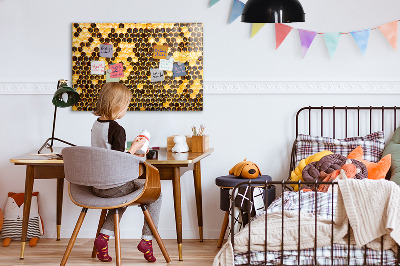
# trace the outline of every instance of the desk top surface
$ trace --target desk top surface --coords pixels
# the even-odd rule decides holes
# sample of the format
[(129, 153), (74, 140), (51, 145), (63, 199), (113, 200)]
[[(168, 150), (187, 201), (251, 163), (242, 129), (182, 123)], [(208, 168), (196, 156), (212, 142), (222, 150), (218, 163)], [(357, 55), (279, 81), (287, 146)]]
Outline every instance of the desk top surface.
[[(166, 150), (166, 148), (161, 148), (158, 152), (158, 159), (150, 159), (146, 160), (149, 164), (156, 165), (179, 165), (192, 164), (197, 162), (211, 154), (215, 149), (211, 148), (204, 152), (200, 152), (194, 153), (195, 152), (181, 153), (174, 153)], [(42, 154), (37, 154), (37, 150), (15, 157), (10, 159), (10, 162), (15, 164), (24, 165), (46, 164), (53, 165), (63, 165), (63, 161), (60, 155), (62, 148), (60, 147), (54, 147), (52, 152), (50, 149), (43, 149)]]

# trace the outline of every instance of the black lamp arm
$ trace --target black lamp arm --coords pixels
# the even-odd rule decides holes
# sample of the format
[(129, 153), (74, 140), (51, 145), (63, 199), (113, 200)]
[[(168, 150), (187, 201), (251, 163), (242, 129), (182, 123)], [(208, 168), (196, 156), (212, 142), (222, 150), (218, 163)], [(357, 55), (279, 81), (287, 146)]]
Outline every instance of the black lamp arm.
[[(42, 153), (41, 152), (45, 147), (50, 148), (51, 152), (53, 152), (53, 146), (54, 140), (67, 144), (71, 146), (77, 146), (73, 144), (63, 140), (54, 137), (55, 133), (56, 118), (57, 112), (57, 107), (59, 106), (63, 107), (67, 107), (72, 105), (79, 101), (79, 94), (74, 90), (66, 85), (66, 80), (58, 80), (57, 87), (57, 89), (53, 97), (52, 101), (55, 107), (54, 112), (53, 122), (52, 133), (51, 137), (47, 139), (40, 149), (38, 150), (38, 154)], [(69, 98), (67, 103), (60, 101), (59, 98), (61, 97), (62, 93), (68, 93), (69, 97), (71, 96), (72, 100)], [(72, 94), (73, 96), (70, 95)]]
[[(71, 146), (75, 146), (77, 145), (68, 142), (61, 139), (57, 138), (54, 137), (55, 130), (56, 118), (57, 110), (57, 106), (55, 106), (54, 112), (53, 123), (52, 134), (50, 138), (48, 138), (38, 151), (38, 154), (42, 153), (41, 152), (45, 147), (50, 148), (51, 152), (53, 152), (53, 144), (54, 140), (56, 140), (69, 145)], [(49, 142), (49, 141), (51, 141), (50, 145)]]
[(51, 152), (53, 152), (53, 147), (48, 143), (50, 140), (52, 145), (54, 139), (55, 140), (56, 140), (63, 143), (67, 144), (71, 146), (75, 146), (77, 145), (68, 142), (64, 140), (57, 138), (48, 138), (39, 150), (38, 149), (38, 154), (40, 154), (43, 149), (47, 146), (49, 149), (50, 147)]

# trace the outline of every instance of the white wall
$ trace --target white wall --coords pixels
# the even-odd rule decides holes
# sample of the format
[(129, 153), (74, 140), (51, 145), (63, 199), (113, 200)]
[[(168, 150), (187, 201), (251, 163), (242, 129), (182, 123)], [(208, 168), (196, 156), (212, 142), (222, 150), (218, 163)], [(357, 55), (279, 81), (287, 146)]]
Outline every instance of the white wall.
[[(250, 25), (236, 21), (231, 25), (227, 24), (231, 0), (222, 0), (209, 10), (208, 0), (96, 1), (56, 1), (0, 0), (0, 89), (3, 83), (29, 86), (20, 83), (54, 83), (60, 78), (71, 79), (71, 22), (204, 22), (204, 79), (206, 84), (217, 81), (399, 81), (399, 53), (392, 50), (379, 31), (372, 31), (367, 55), (362, 56), (350, 34), (343, 36), (334, 59), (330, 59), (321, 35), (315, 40), (305, 59), (301, 59), (301, 53), (297, 31), (292, 32), (278, 50), (274, 51), (275, 41), (273, 25), (267, 25), (252, 39), (248, 38), (251, 32)], [(276, 181), (284, 178), (288, 170), (290, 147), (294, 137), (294, 114), (300, 107), (311, 105), (398, 105), (399, 96), (397, 91), (390, 95), (364, 94), (360, 91), (356, 94), (290, 94), (268, 93), (241, 95), (233, 93), (219, 95), (205, 89), (203, 112), (130, 112), (121, 121), (131, 139), (144, 127), (152, 133), (153, 146), (165, 146), (167, 136), (178, 133), (189, 134), (192, 124), (205, 123), (215, 152), (202, 162), (203, 205), (205, 238), (218, 238), (223, 215), (219, 208), (219, 191), (214, 182), (215, 177), (226, 174), (235, 163), (245, 158), (257, 162), (263, 174), (270, 174)], [(51, 133), (52, 114), (51, 95), (40, 95), (33, 92), (25, 95), (6, 94), (0, 95), (0, 207), (4, 207), (8, 191), (20, 192), (24, 190), (25, 168), (8, 163), (9, 158), (37, 149)], [(375, 26), (398, 19), (399, 2), (386, 0), (378, 3), (372, 0), (330, 1), (302, 0), (307, 22), (293, 24), (294, 27), (323, 32), (358, 30)], [(87, 112), (73, 112), (67, 109), (59, 109), (56, 136), (79, 145), (90, 145), (90, 126), (96, 117)], [(33, 189), (40, 192), (40, 209), (46, 228), (46, 237), (55, 237), (56, 180), (37, 180)], [(188, 238), (197, 238), (197, 221), (192, 176), (187, 172), (182, 178), (183, 237)], [(162, 187), (164, 198), (159, 229), (163, 238), (175, 238), (175, 226), (171, 182), (163, 180)], [(139, 208), (131, 208), (121, 222), (123, 238), (139, 238), (142, 220)], [(71, 203), (65, 190), (61, 237), (70, 237), (80, 209)], [(79, 237), (93, 237), (97, 224), (99, 212), (90, 210)]]

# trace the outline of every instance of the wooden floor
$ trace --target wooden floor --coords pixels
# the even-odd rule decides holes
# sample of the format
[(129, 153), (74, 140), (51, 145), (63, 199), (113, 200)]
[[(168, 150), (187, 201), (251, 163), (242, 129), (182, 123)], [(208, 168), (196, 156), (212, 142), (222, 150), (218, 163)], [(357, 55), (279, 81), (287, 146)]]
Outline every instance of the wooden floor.
[[(199, 242), (199, 240), (183, 240), (183, 261), (178, 261), (178, 252), (176, 240), (163, 240), (172, 261), (169, 265), (166, 263), (156, 242), (154, 240), (153, 247), (157, 260), (155, 264), (150, 264), (143, 258), (143, 254), (136, 249), (136, 247), (140, 240), (121, 240), (122, 254), (122, 265), (167, 265), (171, 266), (176, 265), (212, 265), (213, 259), (219, 250), (216, 248), (217, 244), (217, 240), (204, 240), (204, 242)], [(19, 260), (20, 248), (20, 242), (12, 241), (9, 247), (4, 247), (0, 246), (0, 265), (4, 266), (13, 265), (59, 265), (68, 243), (69, 239), (63, 239), (59, 242), (54, 239), (40, 239), (36, 247), (26, 247), (24, 260)], [(68, 260), (67, 265), (115, 265), (114, 259), (114, 244), (112, 238), (110, 242), (109, 253), (113, 258), (113, 262), (109, 263), (100, 262), (99, 260), (91, 258), (91, 253), (93, 245), (93, 240), (89, 239), (77, 239)]]

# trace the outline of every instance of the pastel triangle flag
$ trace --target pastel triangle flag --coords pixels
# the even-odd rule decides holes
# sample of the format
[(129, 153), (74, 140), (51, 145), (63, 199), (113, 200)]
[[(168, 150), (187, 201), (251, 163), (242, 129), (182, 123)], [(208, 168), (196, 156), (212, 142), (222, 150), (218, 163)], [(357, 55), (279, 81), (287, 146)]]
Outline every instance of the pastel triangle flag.
[(332, 58), (337, 48), (341, 34), (339, 33), (324, 33), (323, 36), (329, 53), (331, 57)]
[(243, 9), (245, 5), (244, 3), (238, 0), (233, 0), (233, 4), (231, 14), (229, 21), (229, 23), (231, 23), (239, 17), (242, 13)]
[(361, 51), (363, 55), (365, 54), (368, 44), (369, 37), (370, 33), (370, 29), (365, 29), (367, 30), (357, 31), (351, 32), (352, 35), (357, 44)]
[(398, 21), (392, 21), (394, 22), (387, 23), (378, 27), (383, 34), (394, 49), (396, 50), (397, 46), (397, 37), (398, 25)]
[(307, 52), (315, 37), (317, 33), (317, 32), (310, 31), (299, 29), (299, 33), (302, 50), (302, 57), (304, 58)]
[(221, 0), (210, 0), (209, 8), (210, 7), (212, 6)]
[(278, 48), (290, 32), (292, 29), (293, 28), (284, 24), (279, 23), (275, 23), (276, 42), (276, 49), (278, 49)]
[(252, 23), (252, 31), (251, 38), (255, 36), (259, 31), (266, 23)]

